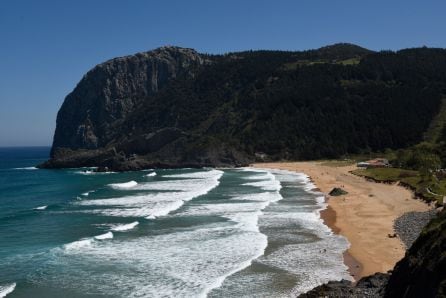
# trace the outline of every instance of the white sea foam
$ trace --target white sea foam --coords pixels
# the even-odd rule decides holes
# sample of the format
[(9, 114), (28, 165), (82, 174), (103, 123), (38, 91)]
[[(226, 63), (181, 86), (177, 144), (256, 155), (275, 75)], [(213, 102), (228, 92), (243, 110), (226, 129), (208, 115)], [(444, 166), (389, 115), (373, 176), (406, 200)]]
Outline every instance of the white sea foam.
[(0, 288), (0, 298), (6, 297), (9, 294), (13, 292), (16, 286), (16, 283), (10, 283), (12, 284), (1, 285)]
[(181, 178), (200, 179), (204, 179), (211, 178), (215, 177), (215, 176), (223, 173), (222, 171), (218, 170), (208, 170), (210, 171), (195, 172), (179, 174), (163, 175), (163, 177), (174, 178)]
[(45, 205), (44, 206), (40, 206), (33, 209), (35, 210), (44, 210), (49, 206)]
[(22, 167), (14, 168), (12, 169), (19, 170), (38, 170), (38, 168), (33, 166), (29, 166), (31, 167)]
[[(68, 279), (71, 285), (81, 281), (85, 289), (93, 289), (102, 293), (112, 293), (117, 296), (134, 297), (205, 297), (214, 288), (220, 286), (226, 277), (248, 266), (254, 259), (263, 254), (267, 244), (266, 236), (258, 232), (242, 231), (233, 226), (219, 227), (206, 226), (195, 230), (181, 231), (158, 235), (134, 238), (127, 241), (93, 241), (90, 245), (80, 247), (83, 249), (59, 250), (54, 251), (57, 262), (70, 270), (62, 277), (54, 277), (54, 282), (59, 283), (61, 278)], [(85, 269), (77, 269), (92, 265), (100, 272), (107, 273), (92, 276)], [(114, 266), (121, 269), (116, 272), (104, 269)], [(123, 267), (123, 258), (127, 264)], [(124, 271), (126, 278), (122, 278)]]
[(89, 206), (109, 206), (115, 208), (91, 210), (87, 212), (103, 214), (109, 216), (132, 217), (144, 217), (150, 219), (154, 217), (164, 216), (181, 207), (185, 202), (206, 194), (219, 185), (219, 180), (224, 172), (217, 170), (210, 170), (212, 171), (199, 172), (201, 178), (191, 179), (175, 180), (141, 183), (139, 184), (134, 181), (118, 184), (109, 184), (114, 188), (120, 189), (120, 188), (136, 190), (161, 190), (166, 192), (152, 193), (105, 199), (85, 200), (78, 204)]
[(120, 190), (124, 189), (128, 189), (133, 188), (139, 184), (135, 181), (128, 181), (130, 182), (121, 183), (117, 183), (109, 184), (108, 186), (112, 187), (111, 188)]
[(107, 232), (107, 233), (96, 236), (94, 238), (98, 240), (112, 239), (113, 237), (113, 233), (111, 232)]
[(254, 175), (248, 176), (242, 179), (249, 180), (255, 180), (252, 182), (248, 182), (241, 185), (258, 187), (266, 191), (276, 191), (278, 192), (281, 188), (281, 183), (272, 172), (271, 170), (264, 169), (242, 168), (241, 171), (250, 172), (254, 173)]
[(99, 172), (92, 170), (83, 170), (79, 171), (74, 171), (74, 173), (84, 175), (102, 175), (111, 174), (115, 174), (116, 172), (109, 171), (105, 172)]
[(279, 191), (281, 187), (280, 181), (279, 181), (275, 179), (273, 180), (265, 180), (253, 182), (244, 183), (243, 185), (250, 186), (258, 187), (262, 189), (262, 190), (271, 191)]
[(93, 241), (93, 239), (87, 238), (85, 239), (83, 239), (69, 243), (64, 245), (64, 249), (68, 251), (73, 250), (79, 250), (79, 249), (87, 247), (91, 245)]
[(118, 225), (113, 226), (111, 230), (114, 231), (127, 231), (132, 229), (136, 227), (139, 223), (140, 222), (136, 221), (128, 224), (124, 224)]
[(151, 172), (151, 173), (144, 175), (147, 177), (153, 177), (157, 175), (157, 173), (155, 172)]
[(87, 192), (80, 194), (83, 196), (89, 196), (89, 194), (95, 192), (95, 190), (90, 190), (92, 191), (87, 191)]
[(274, 180), (276, 179), (274, 175), (270, 172), (263, 173), (255, 172), (255, 174), (251, 176), (247, 176), (242, 178), (242, 179), (247, 180)]

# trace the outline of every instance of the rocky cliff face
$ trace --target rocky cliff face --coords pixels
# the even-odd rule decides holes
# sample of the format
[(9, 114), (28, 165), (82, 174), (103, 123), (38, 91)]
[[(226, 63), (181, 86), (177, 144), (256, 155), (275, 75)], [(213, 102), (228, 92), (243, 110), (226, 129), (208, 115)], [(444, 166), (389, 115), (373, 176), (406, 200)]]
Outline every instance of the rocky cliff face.
[(71, 93), (67, 96), (58, 114), (56, 130), (54, 138), (52, 156), (54, 157), (56, 148), (85, 149), (95, 149), (104, 147), (109, 141), (113, 134), (110, 130), (114, 123), (123, 119), (137, 107), (160, 90), (171, 80), (179, 78), (193, 77), (198, 69), (205, 61), (195, 50), (175, 47), (163, 47), (152, 51), (114, 59), (98, 65), (86, 74)]
[(418, 238), (408, 251), (403, 259), (397, 263), (391, 275), (385, 290), (385, 297), (405, 297), (409, 298), (424, 297), (446, 297), (446, 210), (443, 210), (440, 214), (427, 225)]

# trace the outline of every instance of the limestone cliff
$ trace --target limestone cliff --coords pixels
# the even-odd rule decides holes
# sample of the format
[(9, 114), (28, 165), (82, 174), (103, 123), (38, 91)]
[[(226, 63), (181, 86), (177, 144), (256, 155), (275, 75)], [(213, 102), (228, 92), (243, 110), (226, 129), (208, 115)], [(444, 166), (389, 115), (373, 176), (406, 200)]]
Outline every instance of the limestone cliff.
[(135, 55), (113, 59), (98, 65), (86, 74), (71, 93), (67, 96), (61, 108), (58, 112), (56, 130), (54, 137), (53, 148), (88, 149), (95, 149), (103, 147), (110, 141), (112, 133), (110, 129), (116, 121), (123, 119), (137, 107), (173, 79), (193, 76), (204, 60), (195, 50), (175, 47), (162, 47), (150, 52), (140, 53)]

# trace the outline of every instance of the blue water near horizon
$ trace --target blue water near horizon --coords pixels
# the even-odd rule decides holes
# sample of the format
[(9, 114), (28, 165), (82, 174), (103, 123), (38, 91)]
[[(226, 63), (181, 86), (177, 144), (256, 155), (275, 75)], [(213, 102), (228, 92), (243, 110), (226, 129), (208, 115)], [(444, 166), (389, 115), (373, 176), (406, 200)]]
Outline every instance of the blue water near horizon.
[(48, 158), (50, 148), (42, 147), (0, 148), (0, 269), (0, 297), (137, 297), (290, 297), (331, 279), (349, 278), (341, 253), (349, 246), (345, 239), (332, 233), (320, 220), (319, 212), (324, 206), (323, 198), (304, 174), (247, 168), (239, 169), (199, 169), (153, 170), (119, 173), (95, 173), (90, 169), (45, 170), (33, 168)]

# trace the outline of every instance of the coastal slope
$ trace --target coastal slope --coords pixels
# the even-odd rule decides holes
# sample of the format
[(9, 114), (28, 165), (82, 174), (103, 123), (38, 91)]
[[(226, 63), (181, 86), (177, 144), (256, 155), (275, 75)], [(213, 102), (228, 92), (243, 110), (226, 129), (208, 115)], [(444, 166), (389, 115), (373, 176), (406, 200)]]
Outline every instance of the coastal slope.
[(350, 44), (337, 44), (318, 49), (303, 51), (249, 51), (215, 55), (203, 54), (191, 49), (170, 46), (107, 61), (98, 65), (88, 72), (64, 101), (58, 114), (50, 160), (39, 167), (58, 168), (89, 166), (105, 167), (117, 171), (135, 170), (153, 167), (242, 166), (257, 160), (295, 160), (329, 158), (365, 150), (380, 151), (389, 148), (401, 148), (418, 143), (439, 109), (442, 95), (446, 89), (446, 50), (425, 48), (375, 52)]

